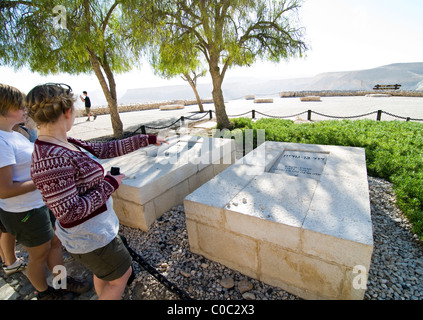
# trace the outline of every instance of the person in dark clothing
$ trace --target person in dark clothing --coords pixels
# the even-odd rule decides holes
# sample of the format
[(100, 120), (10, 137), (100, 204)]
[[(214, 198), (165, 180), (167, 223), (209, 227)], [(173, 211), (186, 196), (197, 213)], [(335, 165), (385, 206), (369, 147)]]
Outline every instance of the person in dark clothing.
[(87, 94), (87, 91), (83, 91), (83, 96), (81, 95), (80, 97), (83, 103), (84, 101), (85, 105), (85, 110), (87, 114), (88, 117), (86, 121), (90, 121), (90, 116), (93, 116), (95, 121), (97, 115), (92, 113), (91, 110), (91, 103), (90, 99)]

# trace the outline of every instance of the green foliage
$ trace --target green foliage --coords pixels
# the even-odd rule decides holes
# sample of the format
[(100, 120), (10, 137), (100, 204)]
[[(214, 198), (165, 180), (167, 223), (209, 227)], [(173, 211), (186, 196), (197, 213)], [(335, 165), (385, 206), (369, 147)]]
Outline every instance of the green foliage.
[[(0, 65), (4, 64), (17, 68), (27, 66), (30, 70), (44, 75), (62, 72), (71, 74), (90, 73), (94, 72), (100, 84), (109, 106), (113, 131), (115, 138), (121, 138), (123, 134), (123, 125), (118, 114), (115, 74), (126, 72), (137, 66), (145, 45), (155, 41), (155, 29), (149, 24), (144, 25), (142, 17), (148, 15), (151, 1), (145, 1), (150, 5), (140, 6), (134, 11), (133, 2), (129, 0), (125, 7), (120, 0), (44, 0), (24, 1), (2, 0), (0, 4)], [(129, 23), (129, 16), (140, 21), (136, 26)]]
[(197, 71), (201, 69), (200, 53), (198, 49), (193, 45), (194, 41), (189, 34), (186, 34), (182, 37), (178, 38), (170, 36), (152, 51), (151, 56), (151, 63), (156, 74), (168, 79), (188, 73), (192, 71)]
[(236, 128), (243, 131), (247, 129), (265, 129), (266, 141), (280, 141), (297, 143), (361, 147), (365, 149), (368, 174), (372, 176), (383, 178), (393, 183), (397, 198), (397, 204), (407, 216), (413, 225), (413, 229), (423, 240), (423, 123), (393, 121), (387, 122), (378, 122), (370, 120), (364, 120), (352, 121), (348, 120), (338, 121), (325, 121), (313, 123), (295, 124), (290, 120), (268, 119), (261, 119), (255, 122), (248, 118), (232, 119)]
[[(234, 0), (219, 0), (213, 1), (193, 0), (154, 1), (153, 16), (163, 17), (160, 33), (161, 42), (157, 42), (150, 55), (153, 66), (157, 73), (165, 77), (170, 77), (196, 69), (201, 64), (207, 64), (213, 83), (213, 89), (212, 93), (217, 116), (218, 128), (229, 128), (229, 119), (226, 114), (222, 89), (223, 80), (228, 69), (235, 66), (250, 66), (260, 59), (278, 62), (282, 59), (298, 56), (302, 56), (307, 47), (303, 39), (303, 29), (297, 25), (297, 12), (301, 5), (301, 0), (274, 0), (270, 1)], [(147, 0), (128, 0), (134, 8), (142, 6)]]
[(235, 118), (237, 119), (232, 119), (231, 121), (233, 124), (233, 128), (236, 129), (240, 128), (243, 129), (252, 129), (253, 127), (253, 123), (251, 119), (249, 118)]
[[(6, 1), (0, 4), (0, 54), (0, 64), (6, 64), (19, 68), (26, 65), (33, 71), (45, 74), (63, 72), (71, 74), (91, 73), (93, 68), (90, 62), (90, 53), (98, 59), (102, 67), (117, 73), (129, 71), (136, 65), (142, 48), (134, 46), (129, 37), (129, 28), (125, 22), (120, 5), (112, 0), (97, 1), (87, 0), (39, 0), (35, 1)], [(57, 11), (58, 6), (65, 11)]]
[[(221, 70), (223, 74), (227, 67), (252, 65), (257, 59), (265, 59), (277, 62), (293, 56), (301, 56), (307, 48), (303, 40), (303, 29), (296, 25), (296, 15), (302, 1), (296, 0), (256, 1), (246, 0), (228, 1), (224, 0), (214, 1), (195, 1), (180, 0), (176, 1), (156, 1), (152, 9), (152, 16), (164, 17), (165, 23), (161, 25), (160, 32), (162, 41), (158, 42), (155, 50), (151, 52), (153, 63), (160, 71), (171, 71), (175, 68), (193, 70), (191, 63), (198, 64), (200, 55), (204, 57), (212, 68), (216, 62), (224, 66)], [(128, 0), (133, 8), (145, 6), (145, 0)]]

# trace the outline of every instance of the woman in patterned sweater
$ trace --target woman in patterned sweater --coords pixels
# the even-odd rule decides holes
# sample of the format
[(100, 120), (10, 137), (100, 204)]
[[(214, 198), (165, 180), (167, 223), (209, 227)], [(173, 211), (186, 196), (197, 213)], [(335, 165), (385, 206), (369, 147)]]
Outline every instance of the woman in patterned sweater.
[(112, 176), (108, 171), (105, 175), (103, 167), (88, 154), (101, 159), (116, 157), (129, 153), (152, 144), (160, 145), (164, 141), (155, 136), (139, 135), (121, 140), (104, 143), (90, 143), (66, 137), (75, 120), (74, 104), (75, 99), (69, 86), (61, 84), (46, 84), (34, 88), (27, 94), (28, 113), (39, 126), (39, 133), (34, 150), (31, 167), (31, 177), (42, 195), (44, 201), (56, 217), (56, 233), (64, 246), (74, 259), (83, 263), (94, 275), (94, 285), (99, 299), (120, 299), (126, 284), (132, 272), (130, 255), (118, 237), (119, 221), (113, 209), (111, 194), (122, 184), (123, 174)]
[(21, 134), (13, 130), (16, 125), (24, 121), (27, 113), (24, 94), (19, 89), (0, 83), (0, 217), (4, 230), (9, 232), (1, 235), (1, 245), (5, 250), (4, 255), (9, 267), (5, 269), (6, 274), (22, 270), (23, 265), (21, 259), (16, 259), (15, 250), (15, 239), (24, 246), (28, 254), (28, 263), (26, 274), (31, 283), (38, 293), (36, 299), (43, 300), (70, 299), (69, 291), (76, 293), (82, 293), (91, 289), (88, 285), (69, 277), (67, 279), (67, 290), (56, 290), (48, 285), (46, 271), (48, 267), (54, 276), (58, 275), (55, 266), (64, 264), (61, 244), (54, 232), (55, 219), (44, 203), (40, 193), (31, 179), (30, 172), (30, 167), (34, 144)]

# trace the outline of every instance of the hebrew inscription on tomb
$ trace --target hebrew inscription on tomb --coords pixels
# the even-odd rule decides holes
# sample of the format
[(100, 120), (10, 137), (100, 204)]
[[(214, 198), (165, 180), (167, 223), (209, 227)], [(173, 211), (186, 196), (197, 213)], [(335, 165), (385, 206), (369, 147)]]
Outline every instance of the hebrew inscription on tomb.
[(275, 163), (269, 172), (279, 174), (287, 174), (291, 176), (295, 176), (303, 178), (310, 178), (318, 180), (320, 179), (328, 157), (329, 157), (329, 153), (319, 152), (312, 152), (292, 150), (285, 150), (281, 156), (277, 159)]

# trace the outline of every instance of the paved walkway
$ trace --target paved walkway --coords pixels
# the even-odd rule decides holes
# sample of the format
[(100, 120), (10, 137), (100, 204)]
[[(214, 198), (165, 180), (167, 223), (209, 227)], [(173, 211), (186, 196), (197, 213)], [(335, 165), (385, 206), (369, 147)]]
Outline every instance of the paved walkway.
[[(226, 102), (226, 110), (228, 115), (237, 115), (254, 110), (268, 115), (285, 117), (302, 113), (302, 115), (289, 118), (293, 120), (298, 118), (307, 119), (306, 111), (311, 110), (326, 115), (341, 117), (355, 116), (381, 110), (401, 117), (423, 119), (423, 98), (401, 97), (322, 97), (320, 102), (301, 102), (299, 98), (285, 98), (273, 97), (273, 103), (256, 103), (252, 100), (234, 100)], [(183, 109), (162, 111), (158, 109), (120, 113), (124, 130), (135, 130), (142, 125), (148, 125), (154, 127), (166, 126), (182, 116), (189, 116), (197, 119), (200, 115), (195, 115), (194, 112), (198, 112), (198, 106), (187, 106)], [(86, 122), (86, 118), (77, 118), (69, 136), (81, 139), (91, 139), (106, 136), (113, 134), (109, 115), (99, 115), (95, 121)], [(331, 119), (312, 113), (312, 120), (326, 120)], [(204, 110), (215, 110), (213, 104), (204, 104)], [(395, 117), (383, 114), (381, 120), (395, 120)], [(362, 118), (376, 119), (376, 113)], [(264, 117), (260, 114), (256, 113), (256, 118)], [(244, 116), (251, 117), (251, 112)], [(208, 119), (207, 115), (204, 119)]]

